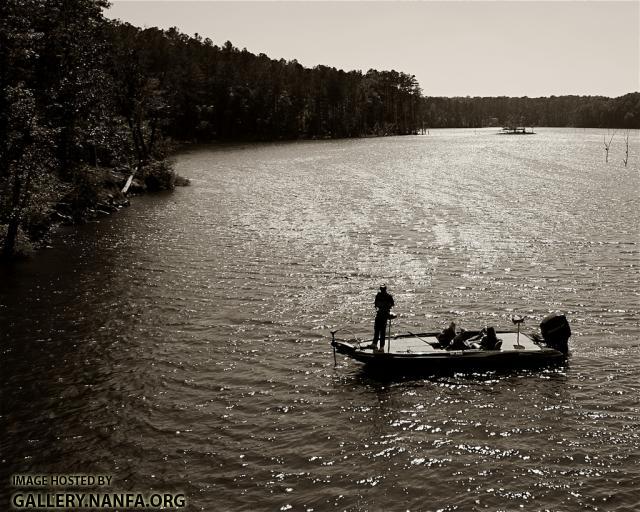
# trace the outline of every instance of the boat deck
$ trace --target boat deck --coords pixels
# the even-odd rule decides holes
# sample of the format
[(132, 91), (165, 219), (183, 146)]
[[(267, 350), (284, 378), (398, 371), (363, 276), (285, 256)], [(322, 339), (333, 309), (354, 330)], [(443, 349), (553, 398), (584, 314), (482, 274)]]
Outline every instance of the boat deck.
[[(402, 336), (386, 340), (385, 351), (391, 354), (422, 354), (439, 353), (444, 350), (438, 346), (438, 341), (435, 335)], [(522, 351), (541, 351), (542, 347), (535, 343), (529, 335), (520, 332), (519, 341), (517, 333), (509, 332), (498, 332), (496, 337), (503, 342), (501, 348), (495, 352)], [(362, 342), (360, 350), (364, 352), (374, 352), (369, 348), (365, 348), (367, 344)], [(455, 353), (461, 351), (451, 350), (448, 353)]]

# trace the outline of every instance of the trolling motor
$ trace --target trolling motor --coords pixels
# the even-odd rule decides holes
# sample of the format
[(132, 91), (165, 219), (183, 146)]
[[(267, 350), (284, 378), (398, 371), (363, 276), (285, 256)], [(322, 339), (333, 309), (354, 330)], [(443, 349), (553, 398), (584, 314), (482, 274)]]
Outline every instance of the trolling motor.
[(332, 341), (331, 343), (333, 350), (334, 362), (334, 366), (337, 366), (336, 350), (335, 335), (338, 331), (339, 330), (333, 330), (335, 331), (330, 331), (332, 337)]
[(553, 313), (543, 318), (540, 324), (540, 328), (542, 336), (546, 344), (550, 347), (560, 351), (564, 354), (569, 354), (568, 341), (571, 335), (571, 330), (567, 319), (564, 314), (558, 313)]

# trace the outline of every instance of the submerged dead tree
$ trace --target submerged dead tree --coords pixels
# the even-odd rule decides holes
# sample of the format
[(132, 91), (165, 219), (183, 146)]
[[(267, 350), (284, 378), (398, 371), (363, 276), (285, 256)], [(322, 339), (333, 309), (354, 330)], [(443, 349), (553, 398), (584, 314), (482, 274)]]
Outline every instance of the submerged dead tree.
[(629, 130), (626, 130), (625, 137), (625, 157), (623, 161), (625, 166), (626, 168), (628, 163), (629, 149)]
[(611, 135), (608, 144), (606, 138), (603, 134), (603, 138), (605, 149), (605, 162), (608, 163), (608, 159), (610, 147), (614, 136), (615, 134), (615, 129)]

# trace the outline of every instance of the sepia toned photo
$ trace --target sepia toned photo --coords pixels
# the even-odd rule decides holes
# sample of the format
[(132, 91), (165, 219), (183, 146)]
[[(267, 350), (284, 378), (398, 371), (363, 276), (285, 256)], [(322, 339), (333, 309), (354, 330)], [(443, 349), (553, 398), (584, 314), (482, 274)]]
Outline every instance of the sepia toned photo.
[(636, 0), (462, 0), (458, 1), (402, 0), (0, 0), (0, 511), (328, 512), (628, 512), (640, 509), (640, 214), (640, 3)]

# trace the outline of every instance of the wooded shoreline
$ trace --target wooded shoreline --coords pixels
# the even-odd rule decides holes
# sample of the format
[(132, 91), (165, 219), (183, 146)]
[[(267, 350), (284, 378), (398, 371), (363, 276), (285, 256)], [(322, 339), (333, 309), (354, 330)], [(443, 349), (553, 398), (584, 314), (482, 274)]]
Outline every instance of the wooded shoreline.
[(198, 35), (188, 36), (175, 29), (141, 28), (104, 18), (107, 0), (8, 0), (0, 4), (0, 225), (1, 255), (7, 260), (43, 240), (52, 222), (82, 222), (98, 211), (107, 211), (127, 203), (118, 191), (122, 176), (135, 175), (139, 191), (170, 189), (178, 182), (168, 158), (177, 144), (222, 141), (259, 141), (339, 138), (415, 134), (430, 128), (473, 128), (511, 125), (640, 128), (640, 93), (636, 92), (617, 98), (567, 96), (544, 98), (435, 98), (426, 96), (414, 75), (396, 71), (345, 71), (326, 66), (306, 68), (294, 60), (275, 59), (236, 48), (228, 41), (220, 46)]

